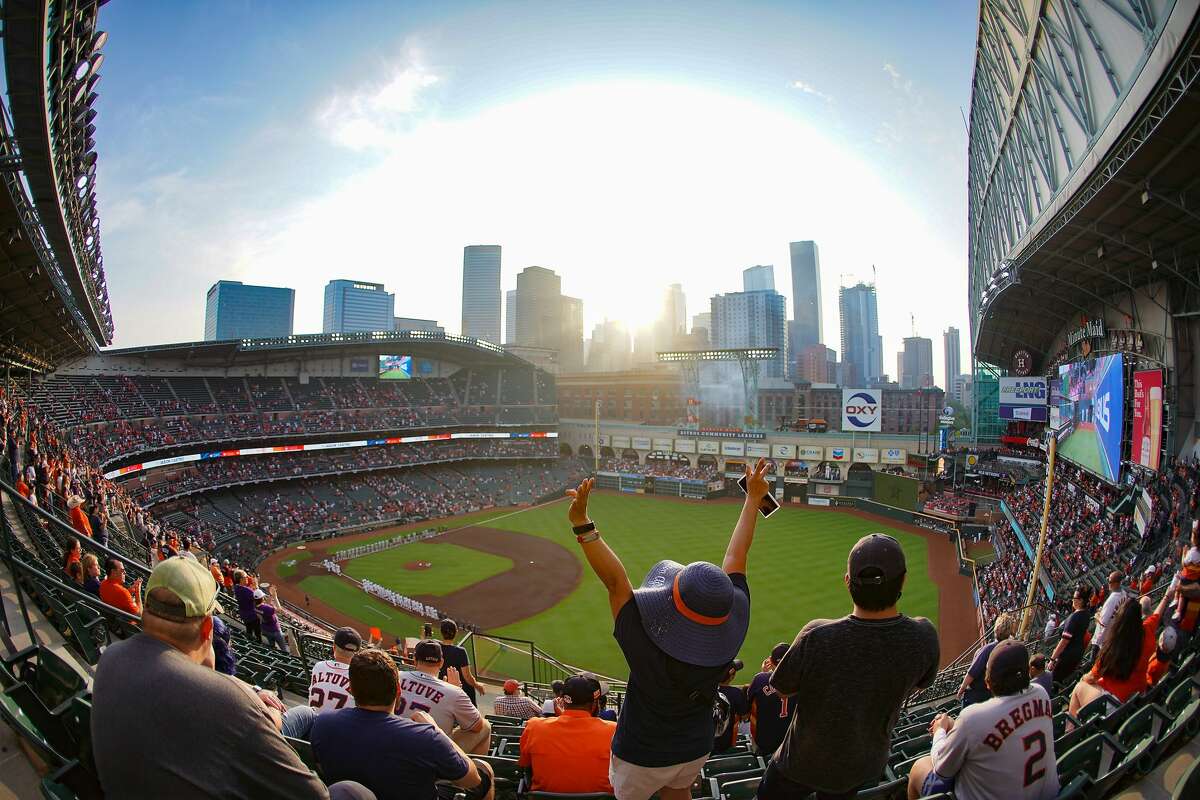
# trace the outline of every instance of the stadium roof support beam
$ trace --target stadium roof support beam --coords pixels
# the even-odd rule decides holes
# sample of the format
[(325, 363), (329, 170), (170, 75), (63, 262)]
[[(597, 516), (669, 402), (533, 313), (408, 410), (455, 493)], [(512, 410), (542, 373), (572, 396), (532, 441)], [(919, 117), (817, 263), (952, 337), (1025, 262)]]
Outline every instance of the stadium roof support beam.
[(759, 362), (772, 360), (778, 356), (779, 349), (775, 347), (759, 347), (755, 348), (716, 349), (693, 351), (662, 351), (657, 354), (658, 362), (679, 364), (683, 368), (685, 381), (688, 381), (694, 398), (698, 399), (700, 394), (699, 375), (699, 365), (703, 362), (737, 361), (740, 367), (743, 380), (743, 419), (757, 421), (757, 407), (758, 380), (760, 372)]

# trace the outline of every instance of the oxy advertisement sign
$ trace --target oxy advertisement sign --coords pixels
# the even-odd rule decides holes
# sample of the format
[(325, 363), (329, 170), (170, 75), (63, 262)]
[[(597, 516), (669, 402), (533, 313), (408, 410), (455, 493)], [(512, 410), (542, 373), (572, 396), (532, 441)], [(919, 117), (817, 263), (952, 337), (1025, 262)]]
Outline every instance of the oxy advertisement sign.
[(1162, 441), (1163, 381), (1162, 370), (1134, 371), (1133, 378), (1132, 424), (1132, 461), (1150, 470), (1158, 471)]
[(881, 392), (873, 389), (843, 389), (842, 412), (842, 431), (873, 432), (881, 432)]

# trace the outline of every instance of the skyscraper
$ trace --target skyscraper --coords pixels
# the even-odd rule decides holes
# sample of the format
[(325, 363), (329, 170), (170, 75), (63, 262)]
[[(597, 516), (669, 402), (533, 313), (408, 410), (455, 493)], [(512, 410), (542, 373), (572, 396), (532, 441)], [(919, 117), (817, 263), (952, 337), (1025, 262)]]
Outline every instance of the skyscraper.
[(559, 369), (563, 372), (578, 372), (583, 370), (583, 301), (578, 298), (561, 296), (561, 325), (559, 341)]
[(464, 247), (463, 261), (462, 314), (461, 332), (463, 336), (478, 338), (494, 343), (500, 343), (501, 316), (500, 302), (501, 245), (473, 245)]
[(631, 338), (628, 330), (622, 322), (606, 320), (602, 323), (596, 325), (593, 330), (590, 350), (587, 357), (587, 369), (591, 371), (610, 372), (628, 370), (631, 363)]
[(904, 350), (902, 356), (902, 374), (900, 379), (901, 389), (915, 389), (932, 387), (934, 383), (932, 353), (932, 340), (927, 338), (914, 336), (904, 338)]
[(731, 293), (711, 297), (712, 328), (710, 336), (714, 348), (777, 347), (779, 351), (775, 359), (763, 363), (762, 374), (769, 377), (783, 378), (785, 373), (787, 350), (786, 298), (772, 290)]
[(796, 365), (797, 369), (796, 377), (800, 380), (812, 383), (836, 383), (836, 354), (823, 344), (815, 344), (801, 349)]
[(324, 289), (323, 333), (348, 333), (394, 330), (394, 295), (386, 292), (383, 284), (341, 279), (330, 281)]
[(954, 395), (957, 379), (961, 372), (961, 358), (959, 330), (952, 326), (943, 333), (944, 344), (945, 392)]
[(508, 290), (505, 294), (505, 334), (503, 344), (516, 344), (517, 297), (517, 293), (514, 288), (513, 290)]
[(655, 321), (653, 339), (656, 352), (677, 349), (679, 340), (687, 333), (686, 298), (680, 283), (669, 284), (664, 293), (659, 315)]
[(793, 347), (800, 349), (822, 341), (822, 326), (819, 251), (814, 241), (791, 242), (789, 246), (790, 254), (793, 301), (793, 319), (796, 324), (794, 330), (798, 340)]
[(295, 293), (293, 289), (243, 284), (239, 281), (219, 280), (207, 291), (204, 338), (209, 341), (248, 338), (268, 338), (290, 336), (293, 332), (294, 306)]
[(859, 283), (853, 286), (839, 288), (839, 304), (841, 328), (841, 347), (843, 363), (843, 383), (850, 387), (856, 387), (881, 378), (883, 374), (882, 341), (878, 331), (878, 315), (875, 285)]
[(743, 291), (752, 291), (775, 290), (773, 265), (757, 265), (743, 270)]
[(518, 346), (545, 348), (558, 350), (562, 327), (561, 278), (553, 271), (542, 267), (530, 266), (517, 275), (515, 342)]

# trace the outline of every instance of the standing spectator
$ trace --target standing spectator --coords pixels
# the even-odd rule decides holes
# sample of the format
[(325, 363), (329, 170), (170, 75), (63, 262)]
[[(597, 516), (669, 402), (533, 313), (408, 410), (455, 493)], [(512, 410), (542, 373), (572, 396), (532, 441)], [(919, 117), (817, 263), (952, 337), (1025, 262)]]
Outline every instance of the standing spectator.
[(532, 790), (557, 793), (612, 793), (609, 777), (610, 750), (617, 724), (598, 718), (599, 700), (604, 694), (604, 686), (592, 675), (580, 674), (571, 677), (563, 685), (563, 711), (560, 716), (529, 721), (521, 737), (519, 765), (532, 770)]
[(261, 589), (255, 589), (253, 593), (255, 608), (259, 618), (264, 637), (272, 647), (277, 647), (284, 653), (290, 652), (278, 618), (277, 609), (278, 601), (272, 586), (272, 594), (269, 599), (273, 602), (268, 602), (268, 595)]
[(908, 794), (909, 799), (951, 791), (958, 800), (1051, 800), (1057, 796), (1059, 789), (1054, 742), (1051, 700), (1040, 685), (1030, 683), (1026, 650), (1022, 644), (1008, 640), (996, 645), (990, 653), (985, 676), (992, 698), (964, 709), (957, 721), (945, 713), (937, 716), (930, 728), (933, 738), (931, 754), (918, 760), (910, 771)]
[(803, 798), (814, 791), (820, 800), (853, 797), (858, 787), (882, 774), (890, 749), (889, 732), (894, 728), (904, 699), (916, 688), (931, 685), (938, 671), (939, 644), (936, 630), (926, 618), (908, 618), (896, 609), (906, 577), (906, 563), (903, 551), (895, 538), (877, 533), (862, 537), (850, 551), (845, 579), (853, 604), (853, 614), (838, 620), (816, 619), (802, 629), (771, 677), (771, 685), (779, 692), (804, 703), (804, 711), (794, 717), (786, 737), (770, 762), (758, 791), (759, 799)]
[(91, 503), (91, 510), (88, 515), (89, 525), (95, 541), (107, 548), (109, 539), (107, 510), (98, 502)]
[(998, 616), (993, 629), (994, 641), (981, 647), (977, 653), (964, 677), (957, 694), (962, 703), (963, 710), (974, 703), (982, 702), (990, 698), (991, 694), (984, 679), (989, 656), (998, 643), (1009, 639), (1013, 636), (1017, 623), (1015, 615), (1005, 612)]
[(1068, 680), (1074, 673), (1082, 659), (1085, 649), (1088, 630), (1092, 617), (1092, 612), (1089, 606), (1091, 591), (1087, 585), (1081, 583), (1076, 587), (1072, 599), (1072, 613), (1064, 622), (1062, 632), (1048, 665), (1054, 676), (1054, 684), (1060, 684)]
[[(354, 705), (318, 715), (312, 726), (311, 741), (314, 753), (328, 779), (357, 781), (369, 788), (381, 800), (430, 800), (453, 797), (456, 790), (466, 790), (468, 800), (491, 800), (493, 794), (491, 770), (484, 762), (470, 759), (452, 739), (444, 734), (424, 712), (415, 712), (410, 720), (392, 712), (397, 701), (399, 681), (395, 664), (389, 655), (378, 649), (368, 649), (355, 653), (348, 666), (349, 690), (354, 699)], [(451, 783), (444, 794), (434, 784), (441, 779)]]
[(554, 716), (558, 713), (564, 686), (564, 682), (560, 680), (554, 680), (551, 685), (552, 697), (547, 698), (543, 703), (541, 710), (542, 716)]
[(100, 599), (109, 605), (133, 615), (140, 615), (142, 610), (140, 599), (140, 593), (142, 581), (140, 577), (127, 589), (124, 584), (125, 574), (124, 564), (119, 560), (110, 558), (106, 563), (106, 579), (100, 584), (99, 593)]
[(257, 643), (262, 643), (262, 632), (261, 621), (258, 615), (255, 604), (254, 589), (250, 586), (247, 574), (239, 569), (233, 572), (234, 585), (233, 590), (238, 606), (239, 617), (245, 627), (247, 636), (253, 638)]
[(752, 543), (760, 503), (770, 489), (765, 479), (766, 461), (760, 458), (752, 471), (746, 467), (747, 494), (720, 568), (704, 561), (685, 565), (665, 560), (652, 567), (641, 587), (635, 593), (622, 562), (605, 543), (587, 513), (587, 500), (595, 480), (588, 478), (568, 494), (573, 498), (567, 515), (591, 568), (608, 591), (610, 610), (615, 620), (614, 635), (631, 671), (612, 746), (610, 781), (619, 800), (644, 800), (657, 793), (661, 800), (689, 800), (691, 788), (710, 752), (714, 736), (713, 710), (718, 684), (743, 643), (748, 628), (750, 601), (745, 562)]
[(81, 534), (92, 538), (92, 529), (87, 515), (82, 509), (85, 499), (77, 495), (73, 495), (67, 498), (66, 503), (68, 511), (68, 518), (73, 528)]
[(1097, 651), (1102, 647), (1106, 629), (1110, 624), (1117, 609), (1129, 595), (1122, 590), (1121, 583), (1123, 576), (1120, 571), (1112, 571), (1108, 577), (1108, 595), (1105, 599), (1096, 620), (1095, 632), (1092, 638), (1091, 645)]
[(397, 713), (411, 718), (415, 712), (426, 711), (442, 731), (452, 738), (465, 752), (485, 755), (489, 749), (491, 728), (456, 682), (457, 670), (449, 670), (447, 682), (437, 678), (443, 662), (440, 643), (433, 640), (422, 640), (413, 648), (417, 670), (402, 673), (400, 683), (400, 696), (396, 704)]
[[(95, 762), (100, 783), (108, 797), (211, 797), (256, 799), (266, 797), (317, 798), (365, 797), (348, 786), (326, 787), (300, 760), (279, 733), (280, 718), (248, 684), (213, 671), (213, 614), (222, 611), (216, 601), (217, 589), (208, 573), (186, 559), (171, 559), (156, 566), (148, 583), (147, 607), (140, 634), (112, 644), (102, 654), (95, 677), (91, 726)], [(119, 732), (137, 732), (137, 747)]]
[(210, 558), (210, 571), (219, 586), (223, 585), (223, 575), (220, 568), (219, 561), (215, 558)]
[(790, 646), (784, 642), (776, 645), (761, 666), (762, 670), (752, 679), (748, 691), (751, 736), (759, 754), (765, 758), (771, 758), (782, 742), (795, 712), (796, 704), (788, 697), (780, 694), (770, 683), (771, 674), (782, 660)]
[(1047, 640), (1054, 636), (1058, 630), (1059, 624), (1058, 614), (1052, 611), (1048, 616), (1042, 637)]
[(1080, 709), (1104, 693), (1111, 695), (1122, 704), (1135, 694), (1147, 689), (1149, 667), (1156, 650), (1158, 625), (1169, 598), (1165, 593), (1163, 598), (1155, 612), (1143, 619), (1140, 605), (1134, 598), (1126, 598), (1113, 617), (1108, 634), (1092, 669), (1080, 679), (1072, 693), (1068, 711), (1073, 716), (1077, 716)]
[(523, 720), (528, 720), (541, 715), (541, 708), (534, 700), (520, 694), (520, 685), (516, 680), (508, 679), (503, 686), (503, 695), (497, 698), (494, 703), (495, 714), (511, 717)]
[(310, 682), (309, 705), (318, 711), (354, 706), (355, 701), (349, 689), (349, 665), (354, 655), (362, 649), (362, 640), (360, 635), (354, 628), (344, 627), (335, 631), (333, 639), (333, 659), (318, 661), (313, 668)]
[(440, 626), (441, 640), (444, 665), (438, 677), (444, 681), (451, 666), (457, 669), (462, 681), (462, 689), (474, 705), (478, 706), (477, 693), (481, 696), (486, 694), (484, 687), (473, 675), (466, 650), (455, 643), (458, 631), (458, 627), (453, 619), (442, 619)]
[(236, 655), (231, 642), (231, 633), (225, 622), (217, 616), (213, 616), (213, 634), (214, 668), (218, 672), (232, 676), (236, 675)]
[(712, 748), (713, 755), (722, 753), (732, 748), (736, 742), (738, 725), (741, 719), (747, 715), (749, 711), (745, 688), (731, 685), (736, 675), (744, 666), (742, 660), (735, 660), (729, 667), (718, 686), (719, 699), (714, 705), (714, 740)]
[(1182, 642), (1186, 643), (1195, 633), (1200, 614), (1200, 548), (1190, 547), (1183, 559), (1182, 568), (1173, 579), (1167, 594), (1176, 594), (1175, 608), (1171, 624), (1178, 629)]

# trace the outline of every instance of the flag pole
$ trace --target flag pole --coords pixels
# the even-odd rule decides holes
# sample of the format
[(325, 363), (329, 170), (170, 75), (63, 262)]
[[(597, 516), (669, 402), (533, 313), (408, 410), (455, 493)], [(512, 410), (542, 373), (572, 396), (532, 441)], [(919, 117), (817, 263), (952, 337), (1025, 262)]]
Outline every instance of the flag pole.
[(1057, 438), (1052, 430), (1049, 435), (1045, 495), (1042, 514), (1040, 534), (1032, 571), (1018, 639), (1025, 640), (1032, 615), (1032, 610), (1048, 532), (1048, 526), (1054, 482), (1054, 472)]

